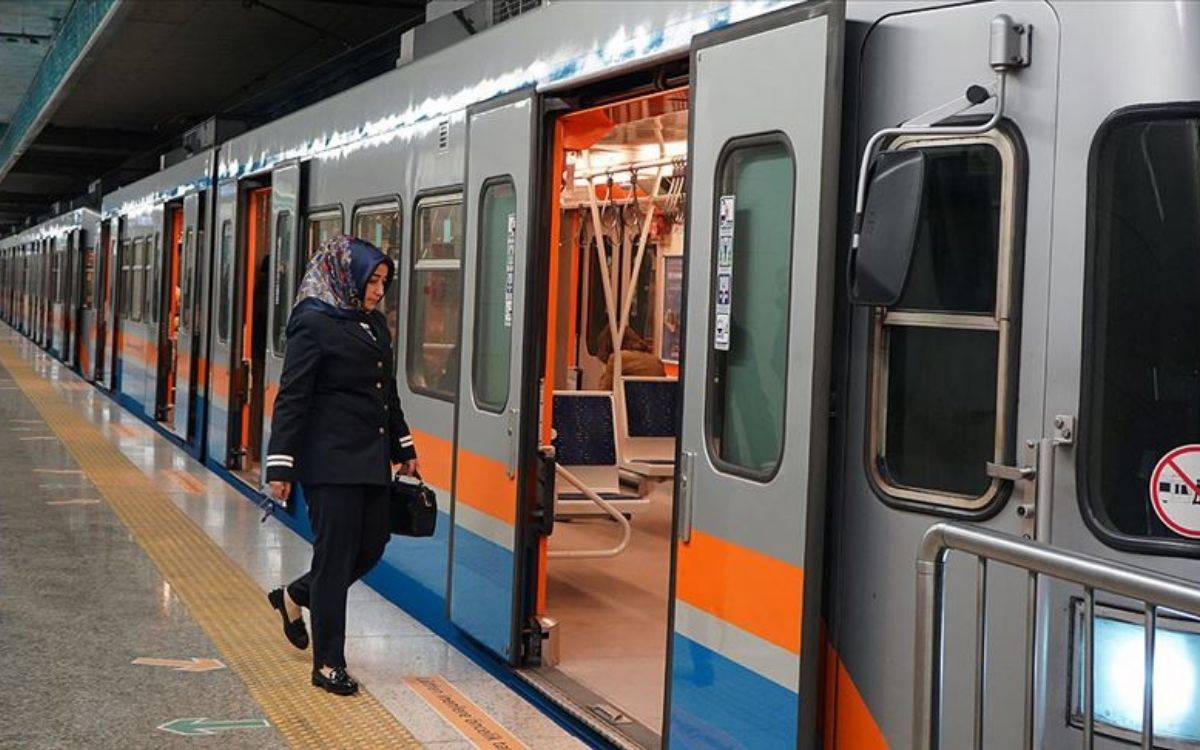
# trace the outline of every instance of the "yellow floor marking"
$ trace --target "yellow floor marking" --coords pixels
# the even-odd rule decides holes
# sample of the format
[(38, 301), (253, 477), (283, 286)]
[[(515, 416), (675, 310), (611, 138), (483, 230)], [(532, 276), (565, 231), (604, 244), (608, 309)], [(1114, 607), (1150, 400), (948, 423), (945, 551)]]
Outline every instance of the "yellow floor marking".
[(162, 472), (182, 489), (186, 492), (193, 494), (202, 494), (206, 488), (204, 484), (198, 479), (180, 469), (167, 469)]
[(6, 341), (0, 341), (0, 365), (4, 366), (112, 508), (184, 603), (272, 724), (290, 746), (301, 748), (420, 748), (420, 743), (365, 689), (350, 698), (331, 695), (310, 685), (311, 654), (293, 649), (282, 636), (279, 615), (271, 609), (259, 587), (208, 536), (69, 403)]
[(426, 677), (407, 677), (404, 682), (470, 742), (478, 748), (493, 750), (513, 750), (528, 747), (505, 729), (485, 711), (455, 688), (441, 676)]

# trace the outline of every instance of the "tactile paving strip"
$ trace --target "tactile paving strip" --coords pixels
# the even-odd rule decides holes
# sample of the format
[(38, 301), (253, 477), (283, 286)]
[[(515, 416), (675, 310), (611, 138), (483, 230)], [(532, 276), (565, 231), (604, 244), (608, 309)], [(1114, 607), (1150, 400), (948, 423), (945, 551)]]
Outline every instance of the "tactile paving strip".
[(175, 591), (288, 744), (298, 748), (420, 748), (418, 741), (366, 690), (348, 698), (331, 695), (310, 685), (311, 653), (298, 651), (287, 644), (282, 634), (279, 616), (267, 603), (263, 592), (205, 533), (69, 403), (7, 342), (0, 340), (0, 361), (17, 383)]

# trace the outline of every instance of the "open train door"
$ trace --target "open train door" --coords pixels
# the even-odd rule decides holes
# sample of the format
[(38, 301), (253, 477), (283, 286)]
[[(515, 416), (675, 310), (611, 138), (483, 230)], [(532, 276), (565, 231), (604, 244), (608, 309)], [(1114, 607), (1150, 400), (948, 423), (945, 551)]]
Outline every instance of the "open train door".
[(457, 447), (451, 549), (450, 617), (457, 626), (498, 655), (514, 663), (516, 659), (519, 577), (523, 556), (518, 520), (518, 446), (525, 366), (525, 322), (532, 174), (536, 100), (528, 89), (472, 108), (468, 113), (465, 244), (462, 343), (458, 398)]
[(711, 746), (733, 736), (754, 747), (811, 747), (815, 740), (818, 692), (820, 602), (830, 334), (832, 309), (843, 25), (843, 3), (821, 0), (793, 6), (695, 38), (691, 62), (693, 99), (686, 282), (687, 320), (676, 496), (676, 529), (667, 739), (671, 747)]
[(272, 175), (272, 192), (270, 210), (270, 249), (267, 314), (268, 325), (267, 346), (264, 359), (264, 381), (263, 414), (260, 450), (260, 465), (265, 466), (266, 452), (271, 430), (274, 401), (281, 381), (286, 341), (285, 333), (295, 289), (305, 269), (296, 267), (300, 230), (300, 193), (302, 182), (302, 163), (294, 162), (276, 168)]
[(198, 286), (201, 258), (204, 254), (199, 242), (202, 232), (201, 205), (202, 192), (192, 192), (183, 198), (183, 239), (179, 275), (178, 326), (176, 344), (177, 360), (175, 376), (175, 399), (173, 415), (173, 431), (190, 443), (194, 432), (191, 425), (196, 396), (195, 390), (199, 379), (198, 362), (199, 339), (197, 335), (200, 323), (195, 314), (195, 296), (201, 292)]

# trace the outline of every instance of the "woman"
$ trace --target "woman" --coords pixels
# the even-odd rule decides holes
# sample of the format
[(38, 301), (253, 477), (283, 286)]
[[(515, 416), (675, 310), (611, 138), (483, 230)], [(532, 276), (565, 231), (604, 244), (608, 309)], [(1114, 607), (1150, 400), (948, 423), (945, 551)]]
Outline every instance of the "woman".
[(296, 648), (305, 649), (309, 640), (300, 609), (309, 607), (313, 631), (313, 684), (339, 696), (357, 692), (357, 682), (347, 673), (343, 650), (348, 587), (377, 563), (389, 538), (388, 509), (391, 477), (397, 472), (413, 476), (418, 470), (415, 448), (401, 410), (392, 369), (392, 346), (385, 318), (377, 308), (393, 278), (393, 262), (372, 244), (344, 235), (329, 240), (309, 263), (288, 323), (285, 363), (276, 401), (265, 472), (272, 496), (287, 501), (295, 482), (302, 482), (315, 537), (311, 570), (284, 587), (273, 590), (267, 598), (282, 617), (285, 635)]

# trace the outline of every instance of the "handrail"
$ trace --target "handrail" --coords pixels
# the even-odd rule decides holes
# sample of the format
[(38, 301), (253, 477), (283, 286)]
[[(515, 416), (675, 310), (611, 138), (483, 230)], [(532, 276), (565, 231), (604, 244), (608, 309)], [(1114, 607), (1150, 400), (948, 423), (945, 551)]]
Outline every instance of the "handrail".
[(614, 557), (622, 552), (626, 548), (631, 537), (631, 526), (629, 522), (618, 510), (561, 465), (555, 464), (556, 473), (578, 489), (589, 499), (603, 510), (621, 526), (623, 534), (621, 541), (616, 547), (603, 550), (565, 550), (547, 551), (547, 558), (585, 559)]
[[(1084, 586), (1086, 603), (1086, 655), (1081, 685), (1084, 701), (1084, 748), (1092, 749), (1094, 737), (1094, 699), (1093, 694), (1095, 590), (1101, 590), (1145, 603), (1145, 636), (1147, 673), (1144, 684), (1144, 705), (1141, 747), (1153, 748), (1153, 683), (1154, 629), (1158, 608), (1167, 608), (1200, 617), (1200, 588), (1187, 580), (1088, 555), (1067, 551), (1015, 536), (953, 523), (938, 523), (929, 529), (922, 540), (916, 564), (917, 581), (913, 743), (914, 748), (939, 749), (943, 650), (944, 582), (946, 558), (952, 550), (976, 556), (979, 560), (979, 590), (986, 592), (988, 560), (1024, 569), (1032, 576), (1043, 575)], [(976, 663), (975, 710), (975, 746), (982, 743), (983, 662)], [(977, 594), (977, 614), (985, 615), (985, 594)], [(982, 642), (976, 644), (977, 660), (983, 651)], [(981, 640), (986, 631), (982, 626), (976, 632)], [(1028, 704), (1025, 711), (1032, 712), (1034, 707)], [(1036, 612), (1028, 612), (1027, 617), (1036, 617)]]

